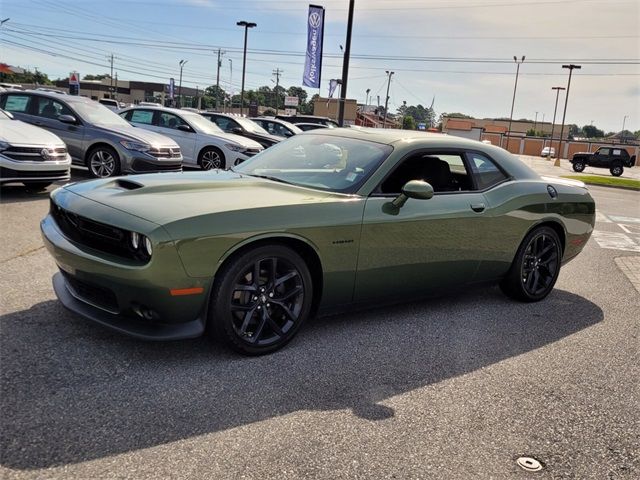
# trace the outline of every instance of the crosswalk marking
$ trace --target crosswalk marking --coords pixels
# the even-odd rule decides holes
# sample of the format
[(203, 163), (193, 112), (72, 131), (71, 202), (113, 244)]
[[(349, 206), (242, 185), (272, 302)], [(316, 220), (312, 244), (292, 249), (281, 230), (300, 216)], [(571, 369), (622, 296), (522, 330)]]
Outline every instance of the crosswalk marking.
[(636, 242), (635, 238), (624, 233), (603, 231), (593, 231), (593, 237), (597, 243), (601, 248), (618, 250), (636, 252), (640, 252), (640, 243)]

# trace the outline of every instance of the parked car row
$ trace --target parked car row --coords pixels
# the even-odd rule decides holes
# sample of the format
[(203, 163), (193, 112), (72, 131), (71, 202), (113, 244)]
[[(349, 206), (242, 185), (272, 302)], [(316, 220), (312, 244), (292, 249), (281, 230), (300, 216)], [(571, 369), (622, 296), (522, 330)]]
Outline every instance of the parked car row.
[[(114, 100), (97, 102), (88, 98), (39, 89), (35, 90), (11, 90), (0, 93), (0, 107), (3, 111), (2, 120), (7, 126), (0, 137), (1, 183), (28, 183), (34, 188), (44, 188), (55, 181), (68, 179), (71, 165), (86, 167), (93, 177), (104, 178), (125, 174), (180, 171), (183, 166), (208, 170), (214, 168), (227, 168), (240, 163), (286, 138), (310, 128), (333, 128), (335, 123), (327, 118), (310, 116), (245, 118), (221, 113), (200, 111), (193, 109), (179, 109), (147, 104), (118, 109), (119, 104)], [(302, 123), (295, 125), (286, 119)]]

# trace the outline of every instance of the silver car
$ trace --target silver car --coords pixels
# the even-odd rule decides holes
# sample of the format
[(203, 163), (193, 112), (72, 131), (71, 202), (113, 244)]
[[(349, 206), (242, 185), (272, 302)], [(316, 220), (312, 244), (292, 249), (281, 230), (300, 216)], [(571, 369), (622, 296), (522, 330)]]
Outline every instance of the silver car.
[(22, 183), (33, 190), (40, 190), (45, 188), (55, 181), (64, 181), (70, 178), (71, 159), (64, 143), (59, 137), (45, 130), (14, 119), (11, 114), (0, 110), (0, 184), (15, 183)]
[(0, 108), (10, 112), (20, 120), (43, 128), (57, 135), (65, 142), (74, 165), (87, 167), (93, 176), (104, 178), (126, 173), (144, 173), (170, 171), (180, 171), (182, 167), (182, 153), (177, 143), (166, 136), (134, 127), (104, 106), (88, 98), (40, 91), (12, 91), (0, 93)]

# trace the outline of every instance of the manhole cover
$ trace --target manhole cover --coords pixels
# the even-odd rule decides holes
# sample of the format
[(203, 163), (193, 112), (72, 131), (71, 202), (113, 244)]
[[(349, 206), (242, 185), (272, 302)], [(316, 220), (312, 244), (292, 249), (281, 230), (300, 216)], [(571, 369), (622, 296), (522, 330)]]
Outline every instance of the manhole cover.
[(543, 468), (541, 463), (534, 458), (524, 456), (517, 459), (517, 464), (526, 471), (533, 472), (539, 471)]

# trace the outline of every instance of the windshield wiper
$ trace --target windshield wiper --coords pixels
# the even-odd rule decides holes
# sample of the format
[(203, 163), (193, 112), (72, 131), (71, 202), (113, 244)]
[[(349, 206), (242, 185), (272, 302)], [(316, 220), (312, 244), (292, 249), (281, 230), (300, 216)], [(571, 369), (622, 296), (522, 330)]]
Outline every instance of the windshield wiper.
[(253, 177), (261, 178), (281, 183), (292, 185), (295, 185), (292, 183), (276, 177), (266, 175), (252, 174), (246, 174)]

